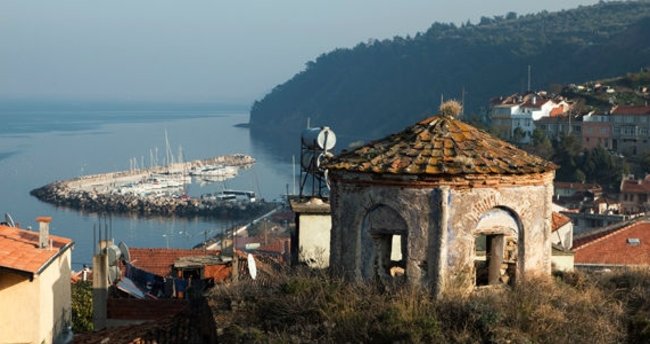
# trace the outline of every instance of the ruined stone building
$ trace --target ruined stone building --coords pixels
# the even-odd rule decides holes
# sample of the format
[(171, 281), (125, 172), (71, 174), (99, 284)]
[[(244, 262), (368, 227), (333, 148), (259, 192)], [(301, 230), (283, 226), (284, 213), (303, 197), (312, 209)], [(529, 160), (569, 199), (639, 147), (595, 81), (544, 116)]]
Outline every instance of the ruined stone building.
[(399, 279), (411, 284), (430, 287), (437, 294), (452, 289), (471, 291), (475, 286), (508, 283), (531, 273), (549, 274), (551, 270), (551, 206), (555, 165), (519, 149), (448, 115), (439, 115), (424, 120), (400, 132), (348, 152), (344, 152), (327, 163), (331, 185), (331, 205), (332, 219), (330, 267), (337, 273), (350, 279), (384, 281)]

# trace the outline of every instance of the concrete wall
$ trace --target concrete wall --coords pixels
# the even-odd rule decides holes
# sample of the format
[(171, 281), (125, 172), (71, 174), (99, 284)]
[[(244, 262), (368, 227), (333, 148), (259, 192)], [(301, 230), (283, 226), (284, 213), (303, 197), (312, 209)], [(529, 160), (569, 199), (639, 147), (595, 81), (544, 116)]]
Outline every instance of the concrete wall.
[(331, 218), (329, 214), (299, 214), (299, 233), (298, 237), (299, 261), (307, 263), (310, 267), (323, 268), (329, 266), (330, 248), (330, 230), (332, 226)]
[(373, 271), (376, 267), (377, 247), (376, 238), (373, 234), (373, 210), (380, 208), (386, 213), (394, 213), (393, 218), (398, 218), (397, 222), (403, 221), (407, 228), (407, 258), (405, 264), (406, 280), (409, 284), (430, 286), (436, 293), (451, 289), (472, 290), (475, 282), (474, 262), (476, 258), (475, 245), (476, 229), (483, 216), (495, 208), (506, 209), (520, 225), (518, 236), (517, 279), (531, 273), (549, 274), (551, 270), (551, 203), (553, 191), (552, 174), (541, 186), (503, 186), (455, 189), (448, 186), (432, 187), (406, 187), (402, 185), (376, 184), (366, 182), (352, 183), (333, 178), (331, 191), (332, 219), (332, 230), (330, 264), (333, 272), (351, 279), (374, 280)]
[(41, 326), (39, 290), (40, 286), (40, 280), (36, 279), (32, 281), (26, 276), (4, 271), (0, 273), (0, 305), (2, 305), (2, 311), (0, 311), (0, 335), (2, 343), (40, 343), (45, 339), (43, 334), (39, 331)]
[(59, 335), (66, 325), (71, 324), (70, 251), (68, 250), (59, 257), (40, 275), (36, 275), (32, 281), (26, 276), (13, 273), (0, 272), (0, 304), (4, 310), (0, 312), (0, 343), (52, 343), (55, 337)]
[(565, 255), (552, 255), (552, 265), (553, 271), (574, 271), (574, 254), (567, 254)]

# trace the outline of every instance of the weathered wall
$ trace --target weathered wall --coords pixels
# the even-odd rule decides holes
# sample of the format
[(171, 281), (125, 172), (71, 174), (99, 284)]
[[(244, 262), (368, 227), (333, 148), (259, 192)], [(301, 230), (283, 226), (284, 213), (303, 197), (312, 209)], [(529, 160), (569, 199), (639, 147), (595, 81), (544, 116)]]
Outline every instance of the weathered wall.
[(492, 209), (499, 208), (509, 210), (520, 223), (518, 240), (517, 278), (521, 278), (531, 273), (549, 274), (551, 270), (551, 215), (552, 183), (544, 186), (527, 186), (450, 190), (448, 202), (449, 217), (446, 226), (447, 238), (443, 243), (442, 251), (447, 253), (447, 261), (441, 268), (447, 271), (444, 275), (443, 289), (469, 288), (473, 287), (475, 275), (474, 267), (475, 251), (475, 230), (481, 218)]
[(331, 197), (332, 207), (332, 233), (330, 263), (333, 269), (350, 278), (355, 279), (368, 278), (373, 273), (368, 270), (374, 268), (369, 260), (373, 253), (371, 240), (368, 231), (379, 218), (372, 219), (366, 215), (374, 209), (381, 206), (395, 211), (402, 219), (408, 228), (407, 239), (407, 250), (406, 275), (409, 282), (419, 284), (428, 282), (427, 266), (429, 265), (427, 253), (433, 250), (429, 241), (430, 228), (434, 223), (432, 219), (432, 205), (438, 203), (438, 193), (430, 189), (406, 189), (390, 186), (373, 186), (373, 187), (334, 183), (332, 187)]
[(334, 272), (352, 279), (372, 279), (373, 255), (376, 251), (370, 231), (373, 227), (373, 211), (379, 207), (386, 209), (385, 213), (395, 212), (407, 225), (407, 247), (406, 278), (409, 283), (429, 286), (437, 293), (452, 288), (468, 289), (474, 288), (475, 230), (482, 216), (494, 208), (508, 209), (520, 225), (518, 239), (517, 277), (521, 278), (530, 273), (551, 273), (551, 245), (550, 238), (552, 187), (552, 173), (545, 177), (544, 184), (512, 186), (493, 185), (493, 187), (457, 188), (446, 186), (431, 187), (395, 185), (381, 181), (377, 183), (367, 180), (352, 182), (348, 179), (333, 178), (331, 194), (332, 214), (332, 230), (330, 264)]
[(298, 246), (300, 254), (299, 261), (307, 263), (310, 267), (323, 268), (329, 266), (330, 246), (330, 230), (332, 226), (331, 218), (329, 214), (299, 214), (299, 227)]

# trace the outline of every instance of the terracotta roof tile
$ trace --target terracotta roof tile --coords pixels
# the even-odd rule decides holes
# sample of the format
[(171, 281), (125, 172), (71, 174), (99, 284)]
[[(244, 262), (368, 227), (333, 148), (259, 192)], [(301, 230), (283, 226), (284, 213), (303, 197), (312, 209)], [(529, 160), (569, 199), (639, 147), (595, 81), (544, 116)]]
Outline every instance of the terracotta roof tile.
[(650, 106), (617, 106), (611, 113), (611, 115), (650, 115)]
[[(650, 265), (650, 223), (643, 221), (585, 238), (574, 243), (575, 259), (576, 264), (628, 265)], [(638, 239), (638, 244), (631, 245), (627, 239)]]
[(621, 192), (626, 193), (650, 193), (650, 181), (647, 177), (642, 180), (624, 180), (621, 186)]
[(181, 257), (204, 256), (216, 256), (220, 255), (220, 251), (199, 249), (178, 249), (156, 248), (129, 248), (131, 263), (138, 268), (163, 277), (167, 276), (172, 272), (172, 268), (176, 260)]
[(0, 225), (0, 267), (15, 270), (26, 272), (33, 274), (37, 274), (42, 267), (62, 250), (68, 249), (74, 242), (70, 239), (53, 235), (48, 235), (52, 243), (52, 248), (48, 249), (39, 249), (39, 233), (36, 231), (25, 230), (13, 227), (4, 226)]
[(354, 172), (417, 175), (437, 175), (500, 174), (526, 174), (547, 172), (557, 169), (554, 164), (517, 148), (459, 120), (445, 116), (434, 116), (407, 128), (403, 131), (380, 140), (372, 142), (349, 152), (344, 152), (328, 161), (324, 166), (330, 170), (342, 170)]
[(571, 222), (570, 218), (562, 214), (557, 212), (553, 212), (552, 215), (552, 232), (554, 232), (558, 230), (558, 229)]

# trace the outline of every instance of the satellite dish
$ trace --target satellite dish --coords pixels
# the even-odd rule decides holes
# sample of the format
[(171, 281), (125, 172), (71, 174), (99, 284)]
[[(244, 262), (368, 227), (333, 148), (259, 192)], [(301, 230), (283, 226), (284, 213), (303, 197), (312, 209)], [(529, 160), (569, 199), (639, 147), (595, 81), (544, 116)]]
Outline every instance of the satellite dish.
[(121, 258), (122, 254), (120, 250), (117, 245), (110, 243), (112, 244), (108, 245), (106, 249), (107, 253), (109, 266), (116, 266), (119, 259)]
[(117, 282), (120, 277), (121, 273), (119, 267), (117, 266), (109, 266), (108, 271), (108, 279), (110, 284), (113, 284)]
[(255, 280), (257, 275), (257, 272), (255, 260), (252, 254), (249, 253), (247, 257), (248, 269), (250, 275), (253, 280)]
[(16, 227), (15, 222), (10, 214), (8, 212), (6, 213), (5, 214), (5, 221), (9, 227)]
[(121, 242), (117, 245), (120, 250), (122, 254), (122, 258), (125, 262), (130, 263), (131, 259), (128, 247), (125, 242)]

